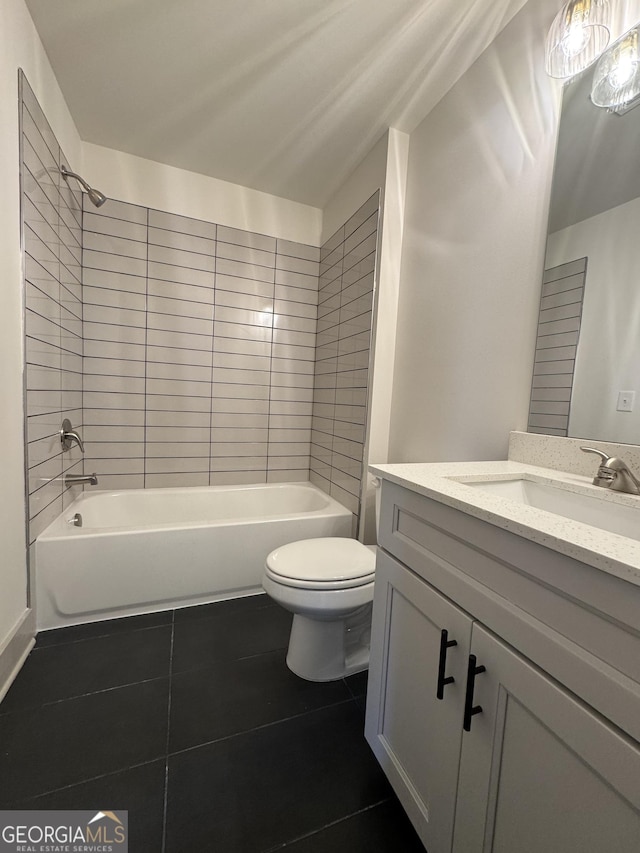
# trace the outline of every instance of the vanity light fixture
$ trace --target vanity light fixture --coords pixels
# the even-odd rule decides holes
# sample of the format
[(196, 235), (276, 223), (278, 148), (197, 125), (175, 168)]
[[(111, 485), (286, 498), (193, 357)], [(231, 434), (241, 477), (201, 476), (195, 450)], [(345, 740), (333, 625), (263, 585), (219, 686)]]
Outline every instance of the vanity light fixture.
[(620, 114), (626, 112), (640, 102), (640, 84), (639, 25), (632, 29), (614, 43), (600, 59), (595, 69), (591, 95), (591, 99), (594, 104)]
[(608, 45), (610, 37), (608, 0), (570, 0), (563, 7), (553, 21), (546, 43), (546, 71), (551, 77), (564, 79), (571, 77), (579, 73), (596, 61)]

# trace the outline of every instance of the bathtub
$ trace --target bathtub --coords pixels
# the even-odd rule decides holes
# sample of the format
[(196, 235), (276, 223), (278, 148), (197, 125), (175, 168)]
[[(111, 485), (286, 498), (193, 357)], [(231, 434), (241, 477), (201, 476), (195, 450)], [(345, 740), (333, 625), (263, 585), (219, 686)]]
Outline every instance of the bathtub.
[[(353, 514), (309, 482), (280, 484), (216, 487), (143, 489), (114, 492), (84, 492), (37, 538), (35, 547), (37, 624), (40, 630), (227, 599), (261, 592), (261, 575), (266, 556), (275, 548), (297, 539), (352, 535)], [(83, 526), (73, 525), (74, 515), (80, 514)]]

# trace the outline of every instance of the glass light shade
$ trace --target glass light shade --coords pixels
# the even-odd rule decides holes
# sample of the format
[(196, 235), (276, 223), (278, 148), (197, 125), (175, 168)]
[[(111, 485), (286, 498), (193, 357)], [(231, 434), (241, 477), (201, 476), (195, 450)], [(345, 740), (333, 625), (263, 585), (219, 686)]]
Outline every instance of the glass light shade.
[(629, 106), (634, 100), (640, 96), (640, 59), (638, 49), (639, 36), (637, 27), (628, 32), (611, 46), (601, 58), (595, 69), (591, 95), (592, 102), (597, 106), (619, 111)]
[(571, 77), (579, 73), (596, 61), (607, 47), (610, 37), (608, 0), (570, 0), (561, 10), (554, 20), (546, 41), (546, 71), (550, 76), (561, 79)]

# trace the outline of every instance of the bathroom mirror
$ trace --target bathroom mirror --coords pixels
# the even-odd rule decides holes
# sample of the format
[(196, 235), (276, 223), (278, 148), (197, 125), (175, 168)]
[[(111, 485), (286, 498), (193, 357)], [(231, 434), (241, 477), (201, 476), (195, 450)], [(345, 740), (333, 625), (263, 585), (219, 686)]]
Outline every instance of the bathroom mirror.
[(593, 67), (567, 85), (564, 92), (550, 208), (544, 278), (528, 431), (640, 445), (640, 106), (620, 116), (593, 105), (590, 99)]

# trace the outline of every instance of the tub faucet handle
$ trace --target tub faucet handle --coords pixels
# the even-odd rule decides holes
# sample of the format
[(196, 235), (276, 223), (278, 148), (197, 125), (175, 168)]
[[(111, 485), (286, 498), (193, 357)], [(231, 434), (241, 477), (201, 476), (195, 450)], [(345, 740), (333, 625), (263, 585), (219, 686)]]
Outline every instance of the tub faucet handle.
[(62, 427), (60, 431), (60, 438), (63, 450), (70, 450), (74, 441), (79, 447), (81, 452), (84, 453), (84, 447), (83, 442), (77, 432), (73, 430), (72, 425), (69, 419), (65, 418), (62, 423)]

